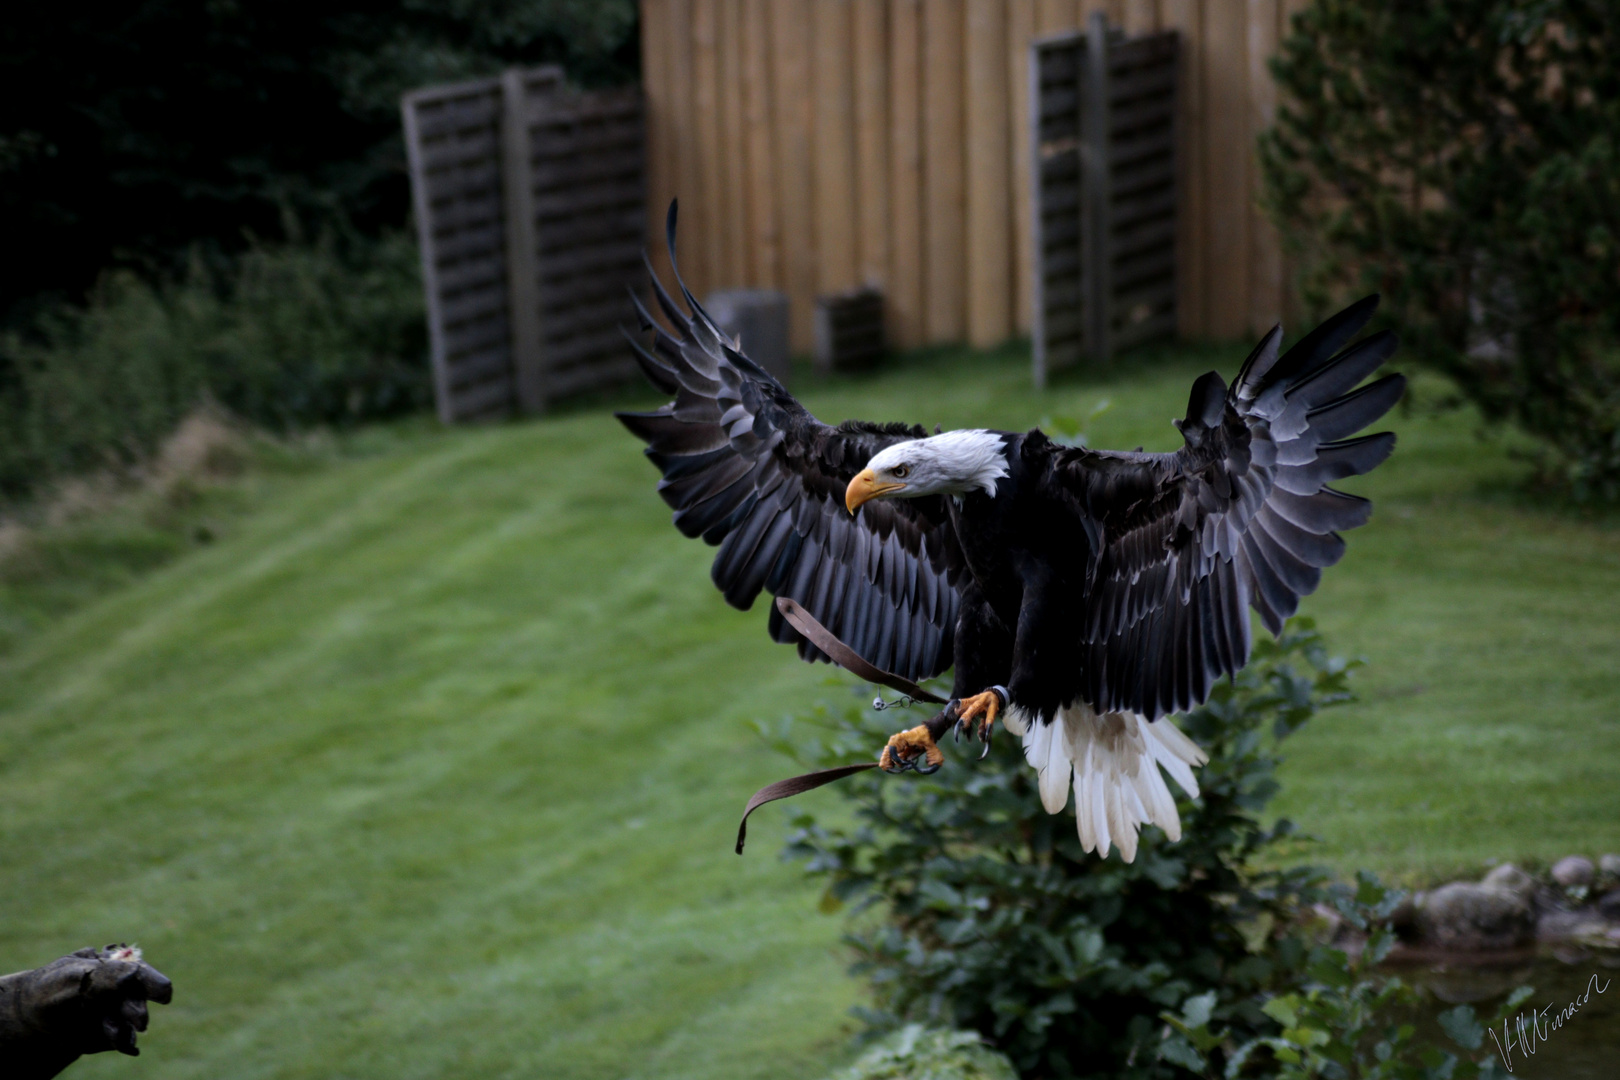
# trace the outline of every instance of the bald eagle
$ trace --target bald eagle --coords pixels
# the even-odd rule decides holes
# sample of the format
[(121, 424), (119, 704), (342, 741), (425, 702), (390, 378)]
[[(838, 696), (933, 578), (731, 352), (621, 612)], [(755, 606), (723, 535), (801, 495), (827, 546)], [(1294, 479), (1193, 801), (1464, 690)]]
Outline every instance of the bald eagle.
[[(636, 300), (645, 340), (628, 333), (645, 376), (674, 400), (654, 411), (617, 413), (663, 475), (657, 487), (681, 533), (718, 546), (711, 577), (730, 605), (747, 610), (762, 590), (792, 599), (873, 665), (917, 682), (955, 667), (950, 710), (986, 740), (997, 717), (1022, 744), (1048, 812), (1062, 812), (1072, 786), (1081, 846), (1106, 856), (1114, 844), (1132, 862), (1144, 822), (1179, 840), (1180, 821), (1162, 770), (1191, 798), (1205, 754), (1167, 717), (1205, 702), (1216, 680), (1245, 666), (1251, 650), (1250, 606), (1274, 635), (1346, 549), (1339, 533), (1367, 522), (1371, 503), (1326, 485), (1370, 471), (1391, 454), (1393, 433), (1351, 437), (1384, 414), (1404, 393), (1404, 377), (1392, 374), (1355, 389), (1396, 351), (1396, 338), (1386, 330), (1350, 343), (1375, 311), (1377, 296), (1354, 303), (1280, 354), (1281, 327), (1273, 328), (1246, 358), (1230, 388), (1215, 371), (1196, 379), (1180, 430), (1185, 445), (1173, 453), (1114, 452), (1058, 444), (1040, 431), (957, 430), (930, 435), (923, 427), (855, 421), (824, 425), (716, 326), (679, 278), (673, 205), (668, 222), (669, 254), (686, 310), (677, 305), (647, 264), (663, 326)], [(926, 725), (896, 734), (880, 754), (883, 768), (935, 770), (944, 760)], [(772, 606), (768, 632), (810, 661), (826, 657)]]

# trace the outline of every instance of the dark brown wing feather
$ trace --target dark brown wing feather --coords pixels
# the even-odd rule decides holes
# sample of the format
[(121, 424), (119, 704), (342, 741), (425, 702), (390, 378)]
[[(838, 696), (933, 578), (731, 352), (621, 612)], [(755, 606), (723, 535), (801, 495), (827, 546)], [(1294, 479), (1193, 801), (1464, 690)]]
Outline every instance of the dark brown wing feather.
[[(938, 674), (950, 665), (964, 567), (943, 506), (937, 498), (869, 501), (853, 519), (844, 508), (844, 489), (873, 455), (888, 445), (926, 435), (922, 427), (847, 422), (835, 428), (822, 424), (718, 330), (675, 273), (690, 315), (677, 305), (650, 270), (654, 297), (673, 333), (657, 323), (637, 300), (643, 331), (652, 332), (651, 348), (629, 334), (647, 378), (675, 399), (656, 411), (617, 413), (627, 428), (647, 443), (646, 454), (664, 474), (658, 488), (682, 533), (719, 546), (710, 574), (730, 604), (747, 610), (761, 591), (792, 598), (870, 663), (915, 681)], [(769, 630), (775, 641), (796, 643), (805, 660), (826, 659), (771, 607)], [(669, 248), (675, 263), (674, 206), (669, 216)]]
[(1274, 634), (1345, 549), (1338, 532), (1366, 523), (1371, 504), (1325, 486), (1333, 480), (1369, 472), (1394, 448), (1393, 433), (1347, 438), (1385, 413), (1403, 394), (1404, 378), (1395, 374), (1348, 393), (1393, 354), (1397, 340), (1386, 331), (1339, 350), (1369, 319), (1378, 299), (1371, 296), (1333, 317), (1279, 357), (1280, 328), (1273, 330), (1249, 357), (1230, 391), (1214, 372), (1197, 380), (1181, 428), (1187, 445), (1171, 455), (1068, 450), (1058, 452), (1050, 475), (1055, 497), (1069, 501), (1097, 538), (1082, 632), (1084, 698), (1096, 708), (1138, 712), (1152, 719), (1205, 701), (1216, 679), (1243, 667), (1252, 645), (1246, 608), (1252, 606)]

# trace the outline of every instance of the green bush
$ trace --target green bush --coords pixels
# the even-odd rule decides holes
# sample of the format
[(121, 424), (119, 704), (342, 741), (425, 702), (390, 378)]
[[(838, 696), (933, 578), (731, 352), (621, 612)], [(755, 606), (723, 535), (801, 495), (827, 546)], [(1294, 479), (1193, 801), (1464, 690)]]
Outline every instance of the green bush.
[(1620, 19), (1611, 0), (1440, 0), (1418, 5), (1393, 0), (1317, 0), (1296, 15), (1272, 67), (1282, 93), (1275, 125), (1260, 141), (1266, 200), (1299, 263), (1304, 299), (1317, 314), (1356, 293), (1383, 291), (1385, 319), (1401, 331), (1411, 354), (1449, 374), (1489, 418), (1516, 422), (1546, 446), (1543, 462), (1578, 492), (1620, 498), (1620, 64)]
[[(1418, 1042), (1412, 1020), (1419, 1006), (1420, 993), (1397, 977), (1379, 974), (1375, 969), (1395, 945), (1395, 935), (1384, 923), (1401, 898), (1364, 872), (1354, 891), (1341, 887), (1331, 890), (1332, 901), (1349, 924), (1367, 936), (1356, 953), (1319, 943), (1311, 949), (1297, 988), (1269, 997), (1261, 1009), (1280, 1027), (1276, 1034), (1249, 1038), (1238, 1046), (1230, 1031), (1211, 1030), (1212, 994), (1189, 1000), (1179, 1015), (1162, 1014), (1175, 1033), (1161, 1048), (1162, 1056), (1201, 1076), (1256, 1077), (1287, 1080), (1505, 1080), (1507, 1073), (1495, 1056), (1484, 1052), (1486, 1030), (1471, 1005), (1458, 1005), (1438, 1017), (1443, 1032), (1461, 1054)], [(1502, 1002), (1491, 1024), (1511, 1015), (1533, 992), (1522, 986)], [(1211, 1060), (1217, 1050), (1225, 1051), (1226, 1068), (1215, 1072)]]
[[(825, 881), (827, 907), (853, 902), (864, 912), (847, 939), (877, 998), (866, 1018), (878, 1027), (911, 1021), (978, 1031), (1029, 1077), (1111, 1076), (1141, 1078), (1180, 1075), (1158, 1052), (1169, 1031), (1160, 1014), (1211, 993), (1210, 1017), (1241, 1039), (1272, 1033), (1256, 994), (1305, 957), (1303, 948), (1266, 949), (1266, 932), (1313, 893), (1319, 878), (1312, 870), (1258, 870), (1254, 858), (1293, 831), (1287, 821), (1265, 826), (1260, 815), (1277, 788), (1275, 742), (1297, 730), (1317, 709), (1347, 700), (1347, 663), (1330, 659), (1309, 620), (1295, 619), (1279, 642), (1260, 641), (1252, 663), (1179, 723), (1211, 756), (1200, 774), (1201, 798), (1179, 800), (1184, 839), (1172, 845), (1157, 828), (1144, 829), (1135, 863), (1081, 853), (1073, 814), (1047, 815), (1016, 740), (1002, 734), (984, 762), (966, 754), (930, 777), (857, 774), (840, 788), (854, 807), (854, 824), (830, 824), (802, 814), (787, 851)], [(818, 767), (867, 760), (899, 722), (852, 705), (822, 709), (774, 734), (777, 742)], [(794, 742), (808, 722), (822, 733), (805, 746)]]
[[(210, 391), (233, 412), (276, 430), (314, 423), (341, 425), (423, 409), (432, 402), (417, 248), (405, 234), (395, 232), (379, 243), (362, 245), (362, 257), (351, 262), (340, 257), (330, 241), (310, 247), (254, 248), (237, 259), (235, 279), (225, 300), (205, 304), (200, 321), (206, 329), (204, 362)], [(211, 294), (193, 288), (184, 295), (203, 298)]]
[(254, 246), (217, 273), (196, 259), (184, 280), (156, 288), (128, 271), (106, 276), (85, 307), (59, 306), (38, 317), (31, 334), (11, 333), (0, 339), (0, 495), (22, 496), (52, 477), (138, 463), (202, 400), (210, 397), (242, 417), (277, 431), (313, 424), (339, 425), (421, 409), (431, 400), (416, 247), (401, 233), (377, 242), (352, 241), (346, 255), (332, 236), (310, 245)]

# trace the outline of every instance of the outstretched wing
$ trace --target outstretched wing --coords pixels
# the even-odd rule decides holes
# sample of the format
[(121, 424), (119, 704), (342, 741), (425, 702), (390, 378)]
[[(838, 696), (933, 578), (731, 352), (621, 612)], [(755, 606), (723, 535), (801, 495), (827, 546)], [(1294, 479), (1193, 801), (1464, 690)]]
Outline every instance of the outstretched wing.
[(1088, 703), (1102, 710), (1138, 712), (1152, 719), (1204, 702), (1215, 680), (1244, 666), (1250, 652), (1249, 605), (1274, 634), (1346, 548), (1338, 533), (1366, 523), (1372, 504), (1326, 486), (1330, 481), (1368, 472), (1388, 456), (1396, 442), (1392, 432), (1351, 438), (1400, 400), (1406, 380), (1395, 374), (1350, 392), (1395, 352), (1397, 339), (1386, 330), (1339, 351), (1370, 318), (1379, 299), (1372, 295), (1329, 319), (1279, 358), (1280, 327), (1272, 330), (1249, 356), (1230, 391), (1213, 371), (1194, 383), (1186, 419), (1178, 423), (1187, 444), (1171, 455), (1064, 450), (1050, 477), (1094, 529), (1095, 557), (1081, 636)]
[[(867, 502), (858, 518), (844, 510), (844, 493), (849, 482), (881, 448), (927, 434), (921, 427), (847, 422), (835, 428), (821, 423), (714, 325), (674, 271), (691, 314), (682, 312), (649, 268), (654, 295), (674, 334), (659, 325), (637, 299), (643, 331), (652, 331), (652, 348), (628, 333), (645, 375), (675, 400), (652, 412), (619, 412), (618, 418), (647, 444), (646, 454), (664, 474), (658, 488), (682, 533), (719, 546), (710, 575), (731, 605), (747, 610), (762, 589), (794, 600), (869, 662), (915, 681), (936, 675), (951, 665), (959, 598), (957, 586), (966, 571), (939, 498)], [(826, 657), (787, 623), (772, 605), (769, 628), (774, 641), (797, 643), (801, 656), (810, 661)], [(669, 253), (674, 266), (676, 211), (672, 203), (668, 220)]]

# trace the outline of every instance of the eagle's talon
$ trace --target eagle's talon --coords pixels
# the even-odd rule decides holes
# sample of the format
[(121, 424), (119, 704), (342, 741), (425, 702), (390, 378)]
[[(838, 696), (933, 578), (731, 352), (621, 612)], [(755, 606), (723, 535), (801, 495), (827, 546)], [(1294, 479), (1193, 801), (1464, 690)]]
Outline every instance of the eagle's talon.
[(908, 758), (897, 752), (893, 744), (885, 747), (880, 759), (879, 767), (884, 771), (892, 775), (898, 775), (911, 770), (915, 767), (912, 759)]
[[(926, 725), (920, 725), (891, 737), (880, 758), (879, 765), (885, 771), (893, 773), (908, 771), (918, 771), (927, 774), (938, 770), (944, 760), (943, 754), (938, 748)], [(931, 767), (924, 770), (920, 764), (924, 760)]]
[(983, 714), (978, 726), (977, 733), (984, 746), (980, 761), (988, 754), (993, 725), (1003, 705), (1003, 698), (997, 690), (992, 689), (959, 701), (958, 726), (970, 726), (973, 720)]

